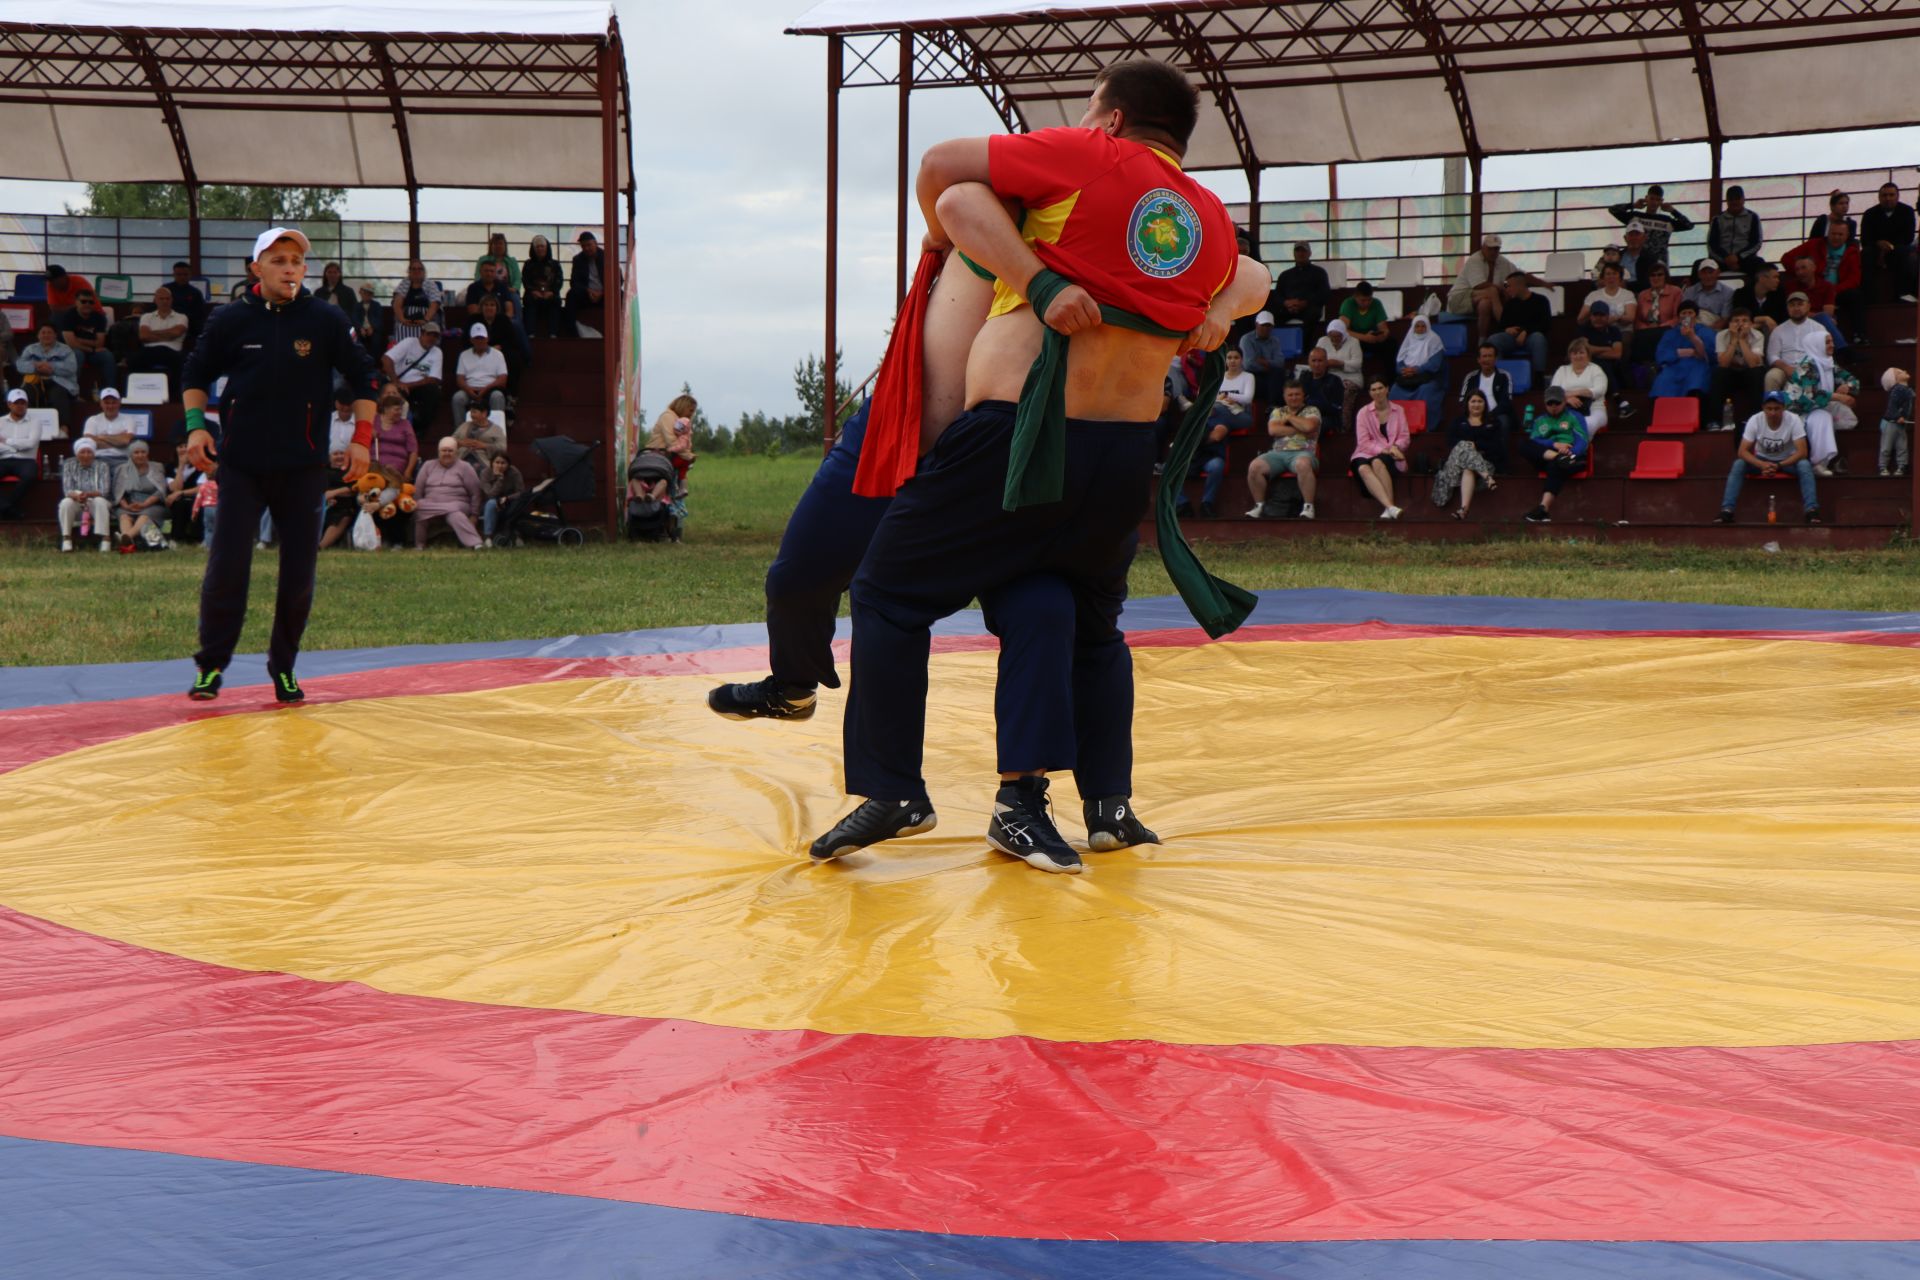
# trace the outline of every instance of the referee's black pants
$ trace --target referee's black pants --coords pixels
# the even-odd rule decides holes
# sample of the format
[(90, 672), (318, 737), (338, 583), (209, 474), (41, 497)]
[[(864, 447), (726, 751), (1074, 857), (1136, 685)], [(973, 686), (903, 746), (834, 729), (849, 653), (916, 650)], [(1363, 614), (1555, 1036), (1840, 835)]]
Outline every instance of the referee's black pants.
[[(852, 584), (852, 681), (843, 728), (847, 793), (879, 800), (912, 800), (926, 794), (922, 768), (931, 625), (980, 598), (1003, 648), (996, 708), (1001, 718), (1000, 772), (1073, 769), (1083, 798), (1127, 793), (1110, 782), (1130, 769), (1131, 667), (1118, 619), (1141, 520), (1148, 501), (1155, 442), (1151, 423), (1068, 422), (1063, 500), (1006, 513), (1001, 506), (1015, 406), (987, 401), (958, 417), (894, 499)], [(1037, 608), (1008, 591), (1017, 580), (1035, 573), (1058, 574), (1072, 589), (1072, 611)], [(1129, 697), (1123, 721), (1116, 705), (1077, 707), (1076, 691), (1122, 687)], [(1092, 714), (1106, 715), (1115, 728), (1089, 734), (1088, 751), (1079, 750), (1077, 724)]]
[(274, 616), (267, 657), (270, 672), (292, 672), (313, 601), (322, 505), (329, 471), (323, 466), (264, 472), (244, 471), (223, 462), (217, 473), (219, 511), (202, 585), (199, 626), (200, 648), (194, 659), (200, 670), (224, 669), (230, 664), (245, 622), (253, 554), (262, 512), (270, 513), (279, 539), (279, 569)]

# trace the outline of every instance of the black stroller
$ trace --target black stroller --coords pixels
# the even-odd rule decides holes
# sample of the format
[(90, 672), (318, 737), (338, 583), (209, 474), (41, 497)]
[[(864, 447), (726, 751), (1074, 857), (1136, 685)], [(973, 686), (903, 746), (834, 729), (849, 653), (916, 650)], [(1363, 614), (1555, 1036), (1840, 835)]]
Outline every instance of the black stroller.
[(516, 541), (552, 542), (564, 546), (580, 546), (585, 540), (581, 529), (568, 521), (564, 503), (592, 503), (596, 496), (596, 481), (592, 460), (600, 443), (585, 444), (567, 437), (555, 435), (535, 438), (532, 444), (551, 470), (552, 475), (515, 497), (501, 516), (500, 526)]
[[(671, 460), (662, 452), (650, 450), (638, 453), (627, 468), (628, 480), (639, 482), (649, 490), (647, 494), (635, 496), (630, 485), (625, 508), (625, 532), (629, 539), (639, 541), (679, 541), (681, 530), (674, 490), (677, 474)], [(651, 491), (661, 484), (666, 485), (664, 500), (652, 496)]]

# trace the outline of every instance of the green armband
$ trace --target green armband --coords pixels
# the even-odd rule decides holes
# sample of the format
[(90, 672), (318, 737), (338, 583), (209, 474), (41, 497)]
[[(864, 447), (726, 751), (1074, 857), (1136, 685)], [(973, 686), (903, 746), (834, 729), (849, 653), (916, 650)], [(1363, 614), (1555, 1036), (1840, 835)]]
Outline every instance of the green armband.
[(203, 408), (191, 407), (185, 410), (185, 419), (188, 435), (196, 431), (204, 431), (208, 430), (205, 424), (205, 412)]

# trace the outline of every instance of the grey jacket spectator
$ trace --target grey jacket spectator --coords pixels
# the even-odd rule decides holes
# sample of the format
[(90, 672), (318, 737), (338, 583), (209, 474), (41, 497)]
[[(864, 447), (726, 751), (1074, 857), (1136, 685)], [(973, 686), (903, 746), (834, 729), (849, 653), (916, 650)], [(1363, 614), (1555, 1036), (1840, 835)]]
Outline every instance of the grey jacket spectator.
[(1729, 189), (1726, 198), (1728, 207), (1711, 220), (1708, 233), (1708, 254), (1728, 270), (1744, 268), (1734, 264), (1746, 264), (1759, 258), (1764, 241), (1762, 224), (1757, 214), (1745, 207), (1743, 191), (1737, 186)]
[[(164, 466), (157, 462), (147, 461), (144, 472), (130, 459), (113, 470), (110, 498), (116, 507), (130, 494), (136, 497), (164, 496), (169, 488)], [(96, 462), (96, 466), (105, 466), (104, 462)]]
[(479, 476), (483, 501), (488, 500), (504, 501), (526, 490), (526, 485), (522, 474), (518, 468), (509, 463), (501, 475), (495, 467), (489, 466), (481, 470)]
[(37, 342), (22, 348), (15, 366), (23, 374), (35, 374), (37, 365), (43, 362), (50, 365), (52, 381), (72, 395), (79, 395), (77, 355), (73, 349), (56, 339), (52, 344)]

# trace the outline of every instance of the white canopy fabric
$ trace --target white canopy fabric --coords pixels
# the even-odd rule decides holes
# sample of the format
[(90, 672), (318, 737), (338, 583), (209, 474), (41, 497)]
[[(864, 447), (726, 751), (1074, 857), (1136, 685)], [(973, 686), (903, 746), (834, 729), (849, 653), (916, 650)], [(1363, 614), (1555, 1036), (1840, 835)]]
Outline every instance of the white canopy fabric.
[[(1085, 0), (823, 0), (790, 28), (801, 35), (915, 31), (942, 55), (918, 59), (915, 87), (973, 83), (985, 89), (1011, 123), (1037, 128), (1074, 119), (1100, 67), (1128, 56), (1156, 56), (1183, 66), (1200, 82), (1208, 106), (1187, 157), (1190, 167), (1249, 169), (1284, 165), (1569, 150), (1900, 126), (1920, 122), (1906, 72), (1920, 55), (1920, 0), (1665, 0), (1661, 3), (1601, 4), (1585, 0), (1165, 0), (1155, 3), (1096, 3)], [(883, 82), (894, 64), (880, 56), (856, 66), (848, 85)]]
[[(618, 37), (609, 0), (407, 0), (405, 4), (264, 2), (243, 0), (64, 0), (54, 5), (0, 2), (0, 177), (72, 181), (150, 181), (346, 187), (476, 187), (597, 191), (603, 187), (599, 51)], [(627, 95), (623, 77), (616, 84), (618, 187), (629, 184)]]

